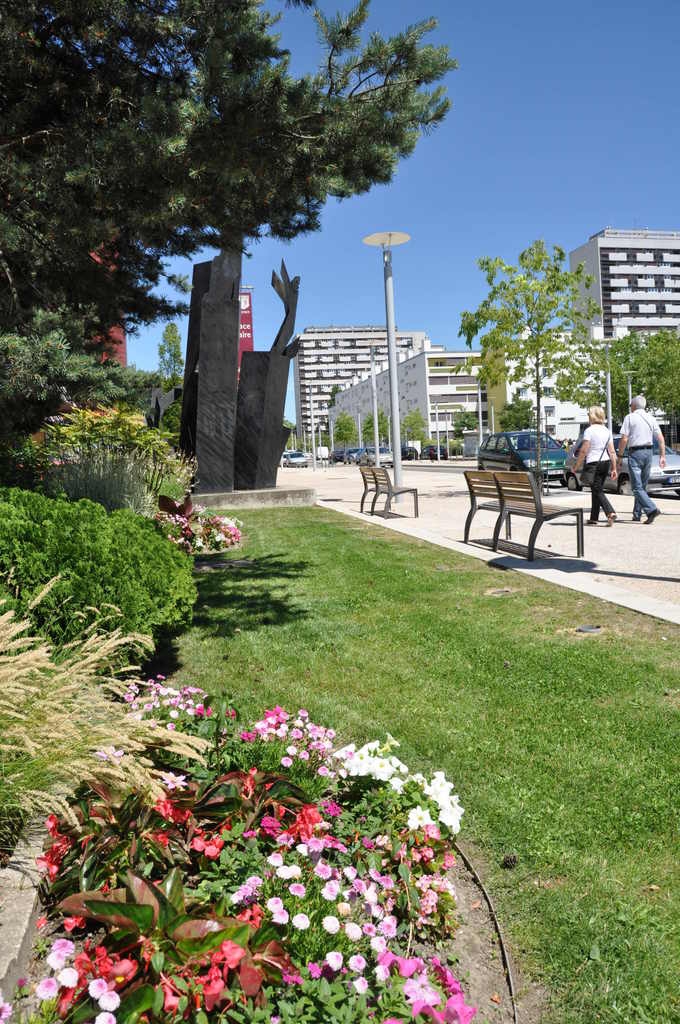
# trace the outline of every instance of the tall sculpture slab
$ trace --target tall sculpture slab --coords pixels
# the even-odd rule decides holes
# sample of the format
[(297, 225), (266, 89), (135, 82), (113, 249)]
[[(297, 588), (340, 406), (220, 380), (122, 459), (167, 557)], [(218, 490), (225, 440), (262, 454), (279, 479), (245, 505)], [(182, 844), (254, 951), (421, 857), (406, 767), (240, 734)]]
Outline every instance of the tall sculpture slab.
[(272, 274), (272, 285), (284, 304), (284, 319), (270, 352), (243, 352), (239, 381), (238, 370), (241, 252), (228, 251), (194, 268), (183, 394), (180, 446), (186, 455), (197, 456), (197, 490), (201, 493), (275, 487), (277, 470), (290, 431), (282, 426), (290, 362), (297, 351), (297, 343), (289, 344), (294, 330), (300, 278), (290, 279), (283, 263), (280, 276)]
[(274, 272), (272, 276), (272, 286), (284, 304), (284, 318), (270, 352), (243, 352), (238, 393), (235, 457), (235, 487), (240, 490), (276, 487), (277, 472), (283, 451), (290, 434), (290, 428), (283, 428), (283, 415), (291, 360), (298, 351), (298, 342), (290, 343), (294, 329), (300, 282), (299, 276), (290, 280), (285, 264), (281, 263), (281, 278)]

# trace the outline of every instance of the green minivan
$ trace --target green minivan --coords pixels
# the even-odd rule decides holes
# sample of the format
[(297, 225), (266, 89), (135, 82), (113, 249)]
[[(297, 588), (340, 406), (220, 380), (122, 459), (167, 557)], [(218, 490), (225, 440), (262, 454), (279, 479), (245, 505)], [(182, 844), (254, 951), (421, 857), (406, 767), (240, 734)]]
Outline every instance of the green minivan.
[[(478, 451), (478, 468), (484, 470), (531, 470), (536, 472), (537, 438), (535, 430), (501, 432), (488, 435), (482, 442)], [(567, 453), (549, 434), (541, 433), (540, 441), (541, 453), (540, 475), (553, 479), (566, 487), (565, 466)]]

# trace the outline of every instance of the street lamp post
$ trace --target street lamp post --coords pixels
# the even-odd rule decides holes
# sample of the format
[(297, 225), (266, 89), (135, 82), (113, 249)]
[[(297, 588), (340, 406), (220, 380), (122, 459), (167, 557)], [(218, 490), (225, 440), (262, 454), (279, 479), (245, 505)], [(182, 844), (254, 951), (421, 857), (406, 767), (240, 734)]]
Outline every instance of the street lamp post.
[(481, 445), (483, 438), (482, 404), (481, 387), (481, 382), (478, 376), (477, 381), (477, 389), (478, 411), (478, 422), (479, 444)]
[(374, 347), (370, 346), (370, 369), (371, 391), (373, 418), (373, 429), (375, 452), (375, 466), (380, 467), (379, 440), (378, 407), (377, 400), (377, 394)]
[(633, 371), (624, 371), (627, 381), (628, 405), (630, 406), (632, 399), (632, 383)]
[(402, 472), (397, 359), (396, 347), (393, 282), (392, 273), (392, 247), (409, 241), (411, 236), (402, 232), (379, 232), (366, 236), (363, 240), (364, 244), (382, 247), (383, 261), (389, 376), (390, 388), (391, 434), (395, 486), (400, 486), (402, 482)]
[(312, 466), (313, 470), (316, 470), (315, 438), (314, 407), (313, 402), (312, 388), (310, 384), (308, 392), (310, 412), (311, 442)]
[(363, 446), (362, 425), (361, 420), (361, 414), (357, 412), (357, 421), (358, 431), (359, 447), (362, 448)]
[(438, 404), (434, 404), (435, 414), (436, 443), (437, 462), (441, 462), (440, 449), (439, 419), (439, 411)]

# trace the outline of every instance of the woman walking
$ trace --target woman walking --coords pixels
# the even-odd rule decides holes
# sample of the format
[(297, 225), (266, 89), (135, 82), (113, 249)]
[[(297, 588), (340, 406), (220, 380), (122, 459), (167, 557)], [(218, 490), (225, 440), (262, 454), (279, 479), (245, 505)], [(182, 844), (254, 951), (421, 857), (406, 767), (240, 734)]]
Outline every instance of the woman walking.
[(612, 526), (617, 518), (613, 508), (604, 492), (605, 482), (608, 475), (615, 480), (617, 476), (617, 463), (612, 437), (605, 425), (605, 412), (601, 406), (592, 406), (588, 411), (590, 426), (585, 430), (575, 466), (574, 471), (578, 473), (585, 461), (586, 468), (581, 483), (591, 486), (591, 513), (586, 525), (597, 525), (601, 508), (607, 519), (607, 526)]

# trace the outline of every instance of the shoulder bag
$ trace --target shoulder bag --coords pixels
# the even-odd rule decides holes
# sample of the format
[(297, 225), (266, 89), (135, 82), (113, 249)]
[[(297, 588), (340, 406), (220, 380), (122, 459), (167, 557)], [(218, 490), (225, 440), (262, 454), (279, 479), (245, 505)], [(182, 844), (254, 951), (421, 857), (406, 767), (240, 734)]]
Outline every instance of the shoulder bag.
[(600, 455), (600, 457), (597, 461), (586, 463), (580, 475), (580, 483), (582, 487), (584, 486), (591, 487), (594, 482), (596, 471), (608, 446), (612, 439), (611, 434), (608, 437), (607, 442)]

